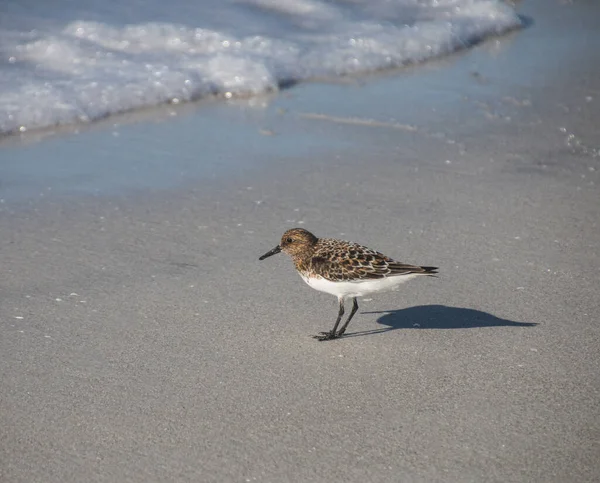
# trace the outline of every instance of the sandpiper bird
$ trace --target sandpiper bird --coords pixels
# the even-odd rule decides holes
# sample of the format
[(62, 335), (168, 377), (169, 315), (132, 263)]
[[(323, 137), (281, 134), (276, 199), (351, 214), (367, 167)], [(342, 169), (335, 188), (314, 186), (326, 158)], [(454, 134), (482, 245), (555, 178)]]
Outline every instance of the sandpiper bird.
[[(322, 332), (314, 337), (319, 340), (329, 340), (341, 337), (345, 332), (350, 321), (358, 309), (357, 297), (379, 292), (397, 289), (403, 283), (420, 275), (435, 276), (438, 267), (408, 265), (394, 260), (376, 251), (352, 242), (327, 238), (318, 238), (307, 230), (300, 228), (295, 228), (286, 231), (283, 235), (280, 244), (259, 258), (260, 261), (282, 251), (291, 257), (298, 272), (307, 284), (313, 288), (337, 296), (339, 303), (339, 312), (332, 330), (328, 332)], [(353, 306), (350, 315), (339, 331), (337, 329), (344, 313), (345, 298), (353, 298)]]

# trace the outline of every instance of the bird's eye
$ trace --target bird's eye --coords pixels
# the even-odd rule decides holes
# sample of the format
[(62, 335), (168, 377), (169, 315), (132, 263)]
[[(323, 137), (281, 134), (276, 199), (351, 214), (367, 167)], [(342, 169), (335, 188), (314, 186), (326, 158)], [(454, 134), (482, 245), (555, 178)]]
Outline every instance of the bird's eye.
[(286, 240), (287, 243), (293, 243), (293, 239), (290, 237), (289, 236)]

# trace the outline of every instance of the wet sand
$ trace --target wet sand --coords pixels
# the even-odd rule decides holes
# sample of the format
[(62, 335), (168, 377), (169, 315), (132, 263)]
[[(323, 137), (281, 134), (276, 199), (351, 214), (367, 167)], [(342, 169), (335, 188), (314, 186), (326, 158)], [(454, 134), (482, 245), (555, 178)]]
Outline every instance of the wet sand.
[[(598, 324), (600, 279), (600, 79), (597, 53), (600, 46), (600, 8), (591, 2), (555, 3), (551, 10), (538, 0), (520, 8), (533, 23), (529, 28), (436, 63), (342, 84), (306, 84), (273, 98), (179, 109), (171, 120), (110, 124), (73, 135), (54, 136), (34, 144), (2, 146), (0, 219), (2, 276), (0, 283), (0, 480), (8, 482), (145, 481), (544, 481), (598, 481), (600, 445), (600, 329)], [(360, 300), (360, 309), (342, 340), (319, 342), (310, 337), (334, 325), (336, 299), (306, 287), (283, 254), (261, 262), (257, 258), (276, 244), (285, 228), (303, 226), (318, 235), (356, 240), (406, 262), (440, 266), (440, 278), (414, 280), (397, 291)]]

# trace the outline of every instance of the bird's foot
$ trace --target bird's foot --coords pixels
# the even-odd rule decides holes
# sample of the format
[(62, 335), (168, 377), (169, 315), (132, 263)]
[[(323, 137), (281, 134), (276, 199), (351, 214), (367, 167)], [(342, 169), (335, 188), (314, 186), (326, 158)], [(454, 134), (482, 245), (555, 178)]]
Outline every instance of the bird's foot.
[(316, 335), (312, 337), (320, 341), (332, 340), (337, 338), (340, 336), (338, 335), (332, 331), (328, 332), (321, 332), (317, 335)]

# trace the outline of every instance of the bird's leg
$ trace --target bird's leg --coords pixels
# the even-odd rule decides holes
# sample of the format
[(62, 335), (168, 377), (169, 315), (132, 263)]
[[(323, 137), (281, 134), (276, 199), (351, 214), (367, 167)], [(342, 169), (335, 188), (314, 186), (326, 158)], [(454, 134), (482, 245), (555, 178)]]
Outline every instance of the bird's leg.
[(314, 336), (313, 337), (321, 341), (334, 339), (338, 337), (336, 333), (337, 328), (345, 311), (344, 306), (344, 299), (341, 297), (339, 297), (339, 311), (337, 319), (333, 328), (330, 332), (321, 332), (320, 335)]
[(357, 311), (359, 307), (358, 306), (357, 299), (355, 296), (353, 299), (353, 306), (350, 314), (348, 318), (345, 323), (337, 334), (337, 337), (340, 337), (344, 334), (346, 329), (349, 324), (349, 323)]

